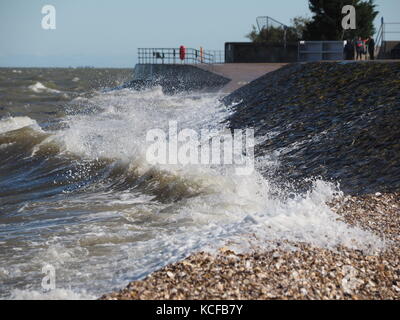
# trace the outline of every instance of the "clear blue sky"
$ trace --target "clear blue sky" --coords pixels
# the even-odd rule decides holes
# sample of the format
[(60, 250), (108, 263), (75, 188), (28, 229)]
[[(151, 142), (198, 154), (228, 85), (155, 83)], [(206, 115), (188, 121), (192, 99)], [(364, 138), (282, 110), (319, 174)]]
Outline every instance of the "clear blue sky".
[[(268, 15), (288, 24), (293, 16), (309, 15), (308, 0), (140, 0), (0, 0), (0, 67), (9, 66), (81, 66), (88, 65), (98, 67), (133, 67), (136, 62), (137, 47), (177, 47), (182, 44), (188, 47), (197, 47), (202, 46), (207, 49), (222, 49), (226, 41), (246, 41), (245, 35), (251, 30), (257, 16)], [(379, 17), (384, 16), (387, 21), (400, 21), (400, 0), (376, 0), (380, 13)], [(57, 11), (57, 30), (43, 30), (41, 26), (42, 15), (41, 10), (45, 4), (54, 5)]]

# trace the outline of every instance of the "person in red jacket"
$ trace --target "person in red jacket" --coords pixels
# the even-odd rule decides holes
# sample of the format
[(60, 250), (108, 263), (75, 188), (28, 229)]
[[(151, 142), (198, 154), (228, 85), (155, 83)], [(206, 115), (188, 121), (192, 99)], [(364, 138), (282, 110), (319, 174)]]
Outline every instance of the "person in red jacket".
[(360, 36), (357, 41), (356, 39), (355, 45), (356, 47), (356, 54), (357, 52), (356, 60), (363, 60), (363, 55), (366, 54), (365, 46), (365, 42)]

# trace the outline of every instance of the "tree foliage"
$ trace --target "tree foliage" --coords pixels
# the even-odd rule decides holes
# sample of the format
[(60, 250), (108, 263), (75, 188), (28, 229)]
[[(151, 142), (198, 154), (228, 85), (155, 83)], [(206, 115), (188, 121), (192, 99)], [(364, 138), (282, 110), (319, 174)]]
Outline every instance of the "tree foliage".
[[(363, 38), (366, 38), (374, 35), (375, 31), (373, 22), (379, 12), (375, 10), (376, 6), (373, 0), (309, 0), (309, 7), (313, 15), (312, 19), (306, 26), (304, 33), (304, 40), (333, 40), (352, 39), (359, 36)], [(346, 5), (353, 5), (356, 10), (356, 30), (344, 30), (342, 26), (342, 20), (344, 16), (342, 13), (342, 8)]]

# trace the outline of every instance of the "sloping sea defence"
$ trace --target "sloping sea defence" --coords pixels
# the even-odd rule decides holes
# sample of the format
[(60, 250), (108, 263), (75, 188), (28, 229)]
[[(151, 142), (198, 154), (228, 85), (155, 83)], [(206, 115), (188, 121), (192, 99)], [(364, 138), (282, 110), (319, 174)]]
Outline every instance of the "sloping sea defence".
[[(234, 104), (232, 116), (228, 119), (231, 129), (257, 128), (255, 134), (261, 142), (256, 148), (256, 157), (274, 157), (284, 160), (274, 172), (264, 172), (271, 180), (286, 181), (304, 181), (304, 178), (319, 176), (326, 180), (340, 181), (341, 190), (354, 195), (386, 191), (399, 191), (400, 187), (400, 62), (336, 63), (325, 62), (290, 65), (268, 74), (239, 89), (224, 99), (226, 104)], [(271, 130), (277, 135), (270, 135)]]
[(131, 81), (123, 85), (122, 88), (129, 88), (137, 90), (142, 90), (154, 87), (160, 86), (165, 93), (172, 94), (181, 92), (200, 91), (214, 92), (223, 88), (226, 84), (230, 82), (230, 79), (215, 73), (200, 68), (196, 66), (190, 65), (147, 64), (136, 64), (134, 71), (134, 79)]
[(319, 176), (326, 180), (338, 182), (345, 195), (329, 204), (333, 213), (349, 225), (356, 226), (386, 240), (386, 248), (374, 254), (341, 246), (334, 248), (319, 248), (306, 243), (296, 243), (284, 241), (274, 249), (268, 250), (256, 247), (249, 253), (238, 253), (231, 250), (228, 245), (216, 254), (202, 252), (157, 271), (141, 281), (132, 282), (124, 290), (102, 296), (105, 300), (128, 299), (296, 299), (400, 299), (400, 102), (400, 63), (390, 62), (369, 62), (365, 63), (315, 63), (290, 65), (260, 78), (225, 98), (224, 102), (234, 111), (227, 121), (232, 129), (256, 128), (256, 155), (258, 159), (276, 159), (279, 164), (272, 172), (270, 167), (262, 173), (270, 180), (280, 185), (289, 180), (288, 188), (307, 188), (307, 178)]

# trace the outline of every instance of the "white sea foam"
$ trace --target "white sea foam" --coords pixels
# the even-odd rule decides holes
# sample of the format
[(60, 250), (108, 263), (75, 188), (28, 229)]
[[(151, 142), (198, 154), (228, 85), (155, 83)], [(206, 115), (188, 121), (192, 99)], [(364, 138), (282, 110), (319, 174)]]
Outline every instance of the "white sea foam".
[(79, 292), (71, 290), (65, 289), (57, 289), (50, 291), (46, 292), (37, 290), (21, 290), (17, 289), (12, 291), (11, 295), (11, 299), (16, 300), (93, 300), (97, 298), (96, 296), (89, 294), (85, 291)]
[(8, 143), (4, 144), (0, 144), (0, 150), (3, 150), (15, 144), (16, 143)]
[(45, 86), (40, 82), (36, 82), (35, 84), (29, 86), (28, 88), (34, 92), (37, 93), (41, 93), (45, 92), (50, 93), (60, 93), (60, 91), (53, 89), (49, 88)]
[(1, 119), (0, 120), (0, 134), (20, 129), (26, 127), (32, 127), (32, 128), (40, 130), (40, 126), (38, 125), (36, 121), (28, 117), (24, 116), (25, 117), (12, 117)]

